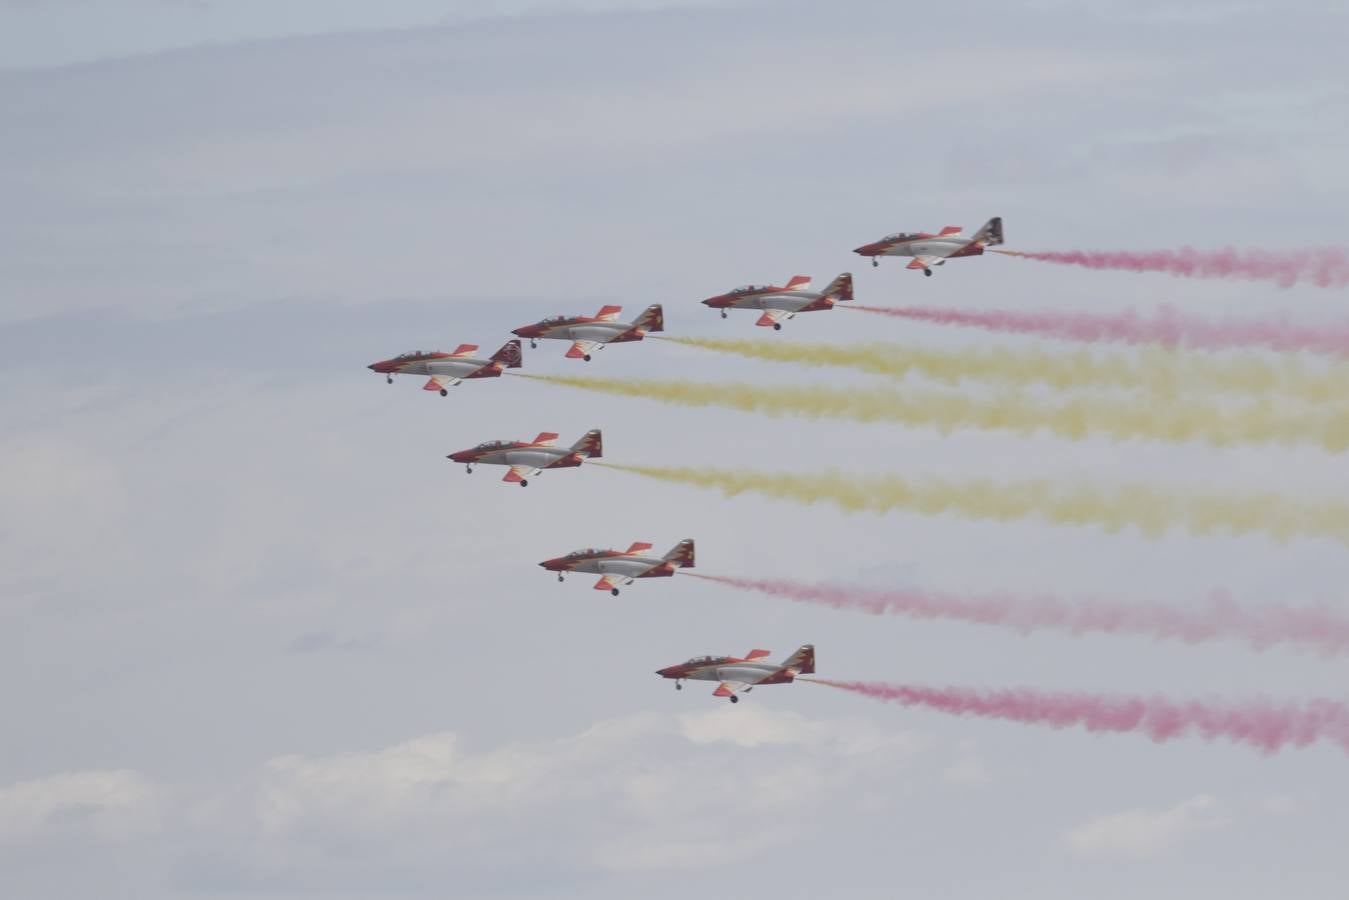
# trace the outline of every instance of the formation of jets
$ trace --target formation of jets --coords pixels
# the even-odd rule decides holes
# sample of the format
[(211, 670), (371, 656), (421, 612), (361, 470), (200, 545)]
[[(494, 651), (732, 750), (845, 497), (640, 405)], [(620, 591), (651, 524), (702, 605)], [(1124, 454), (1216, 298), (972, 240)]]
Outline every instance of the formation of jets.
[[(479, 345), (463, 343), (452, 352), (414, 351), (368, 365), (392, 384), (395, 373), (427, 377), (422, 389), (448, 395), (448, 388), (469, 379), (492, 378), (522, 366), (521, 338), (536, 349), (540, 340), (570, 341), (565, 357), (590, 361), (594, 352), (610, 344), (636, 342), (665, 329), (662, 305), (653, 303), (631, 322), (621, 321), (622, 306), (603, 305), (594, 316), (556, 315), (512, 330), (515, 337), (486, 359), (473, 356)], [(558, 433), (542, 432), (531, 441), (492, 440), (446, 455), (450, 460), (464, 464), (470, 474), (477, 465), (506, 466), (502, 481), (524, 485), (546, 470), (573, 468), (603, 456), (602, 433), (594, 428), (569, 447), (557, 447)], [(625, 550), (587, 548), (538, 563), (562, 582), (570, 572), (600, 575), (593, 587), (618, 597), (621, 587), (643, 578), (668, 577), (695, 566), (694, 539), (684, 539), (663, 556), (650, 556), (651, 543), (635, 542)], [(678, 690), (684, 680), (718, 681), (714, 695), (735, 702), (758, 685), (789, 683), (815, 671), (814, 646), (806, 644), (780, 663), (767, 662), (768, 650), (751, 650), (744, 658), (703, 656), (657, 670), (656, 674), (674, 681)], [(726, 318), (730, 309), (758, 310), (757, 326), (777, 329), (800, 313), (832, 309), (836, 303), (854, 300), (853, 276), (842, 272), (822, 290), (813, 290), (810, 276), (795, 275), (784, 285), (745, 285), (700, 301)], [(926, 276), (949, 259), (981, 255), (986, 248), (1003, 244), (1002, 219), (995, 216), (971, 236), (964, 236), (960, 227), (949, 226), (936, 233), (900, 232), (854, 249), (855, 254), (871, 257), (874, 267), (882, 256), (911, 257), (908, 269), (921, 269)]]

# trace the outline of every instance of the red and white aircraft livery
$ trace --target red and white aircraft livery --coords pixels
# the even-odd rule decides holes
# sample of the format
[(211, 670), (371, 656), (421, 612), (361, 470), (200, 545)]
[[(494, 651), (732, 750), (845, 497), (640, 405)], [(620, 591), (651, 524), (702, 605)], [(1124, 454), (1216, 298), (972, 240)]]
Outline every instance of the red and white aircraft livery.
[(528, 485), (527, 476), (539, 475), (542, 470), (580, 466), (585, 459), (602, 457), (602, 436), (600, 430), (591, 430), (569, 448), (558, 448), (555, 443), (559, 435), (555, 433), (541, 433), (531, 442), (495, 440), (482, 443), (473, 448), (449, 454), (447, 458), (466, 465), (467, 472), (472, 473), (474, 464), (503, 465), (510, 467), (502, 481), (519, 483), (523, 487)]
[(833, 309), (835, 301), (849, 301), (853, 299), (852, 277), (849, 272), (838, 275), (823, 291), (811, 291), (811, 277), (802, 275), (793, 276), (785, 286), (761, 285), (744, 285), (726, 293), (711, 297), (702, 301), (704, 305), (720, 310), (724, 319), (729, 308), (762, 310), (762, 314), (756, 322), (757, 326), (771, 326), (776, 330), (781, 330), (781, 320), (793, 318), (799, 312)]
[(593, 588), (597, 590), (608, 590), (616, 597), (619, 593), (619, 584), (626, 585), (639, 578), (672, 576), (679, 568), (694, 568), (694, 540), (685, 538), (662, 558), (642, 555), (653, 546), (644, 542), (634, 543), (625, 551), (588, 548), (539, 563), (541, 567), (557, 573), (559, 582), (563, 580), (566, 572), (582, 572), (602, 575)]
[(536, 347), (539, 339), (560, 339), (574, 342), (564, 356), (589, 361), (594, 350), (606, 344), (639, 341), (649, 333), (664, 331), (662, 306), (658, 304), (649, 307), (632, 323), (618, 321), (622, 306), (603, 306), (594, 317), (576, 316), (555, 316), (513, 330), (513, 334), (530, 340), (531, 347)]
[(385, 374), (387, 382), (392, 384), (394, 374), (408, 374), (430, 376), (423, 389), (429, 391), (438, 390), (442, 397), (447, 394), (446, 385), (457, 385), (464, 379), (499, 377), (505, 368), (520, 368), (522, 356), (520, 340), (511, 340), (504, 345), (487, 360), (472, 357), (479, 345), (463, 344), (450, 354), (440, 351), (413, 351), (367, 366), (373, 371)]
[(938, 234), (920, 233), (898, 233), (854, 249), (855, 254), (872, 257), (873, 266), (878, 265), (878, 256), (914, 257), (906, 268), (923, 271), (926, 276), (932, 276), (932, 266), (943, 265), (949, 259), (983, 254), (986, 247), (1001, 245), (1003, 241), (1002, 219), (994, 216), (972, 236), (962, 236), (960, 226), (946, 226)]
[(684, 663), (657, 670), (656, 674), (668, 679), (674, 679), (676, 689), (682, 689), (681, 681), (685, 679), (720, 682), (713, 696), (726, 697), (733, 703), (738, 702), (737, 692), (749, 693), (757, 685), (791, 683), (798, 675), (815, 673), (815, 658), (813, 645), (806, 644), (779, 664), (764, 661), (771, 651), (758, 649), (750, 651), (744, 659), (706, 656), (693, 658)]

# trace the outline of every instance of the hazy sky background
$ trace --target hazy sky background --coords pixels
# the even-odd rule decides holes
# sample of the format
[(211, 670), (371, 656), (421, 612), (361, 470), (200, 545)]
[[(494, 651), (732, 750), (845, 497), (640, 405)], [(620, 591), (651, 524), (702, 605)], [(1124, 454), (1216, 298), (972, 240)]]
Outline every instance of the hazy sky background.
[[(700, 571), (974, 590), (1085, 592), (1187, 604), (1222, 586), (1248, 605), (1345, 603), (1345, 547), (1329, 540), (1198, 537), (831, 511), (675, 488), (595, 467), (543, 474), (522, 491), (485, 467), (470, 477), (443, 456), (487, 439), (602, 428), (612, 461), (1181, 485), (1334, 497), (1349, 487), (1342, 459), (1312, 448), (1179, 446), (796, 421), (598, 397), (521, 379), (469, 382), (440, 399), (409, 377), (389, 388), (365, 364), (417, 347), (499, 346), (513, 328), (546, 315), (663, 302), (670, 333), (841, 342), (863, 337), (946, 347), (1036, 344), (834, 311), (764, 334), (746, 312), (723, 321), (696, 301), (740, 283), (855, 272), (859, 302), (1023, 309), (1154, 309), (1343, 322), (1345, 292), (1066, 269), (995, 256), (953, 262), (929, 279), (848, 252), (889, 232), (1005, 218), (1009, 246), (1024, 249), (1344, 245), (1349, 115), (1341, 4), (1045, 2), (1018, 4), (535, 2), (0, 2), (0, 588), (7, 627), (0, 631), (0, 893), (7, 897), (673, 897), (739, 895), (1134, 900), (1341, 896), (1346, 879), (1346, 755), (1329, 744), (1267, 757), (1229, 745), (1062, 732), (908, 711), (804, 684), (758, 690), (733, 708), (698, 684), (678, 693), (651, 672), (694, 655), (816, 644), (824, 677), (1192, 695), (1345, 696), (1349, 662), (1296, 651), (998, 630), (801, 608), (683, 578), (638, 583), (614, 599), (577, 578), (560, 585), (534, 563), (579, 547), (697, 539)], [(870, 385), (862, 376), (746, 362), (652, 341), (608, 348), (586, 367), (549, 342), (526, 355), (525, 372)]]

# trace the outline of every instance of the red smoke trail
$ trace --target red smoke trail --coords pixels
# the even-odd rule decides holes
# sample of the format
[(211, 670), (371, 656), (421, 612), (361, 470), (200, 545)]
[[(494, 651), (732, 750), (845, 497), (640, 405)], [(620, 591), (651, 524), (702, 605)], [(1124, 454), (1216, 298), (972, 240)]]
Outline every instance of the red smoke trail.
[(840, 682), (802, 677), (807, 680), (889, 702), (921, 707), (959, 716), (975, 716), (1062, 728), (1080, 725), (1093, 732), (1141, 732), (1159, 743), (1194, 733), (1206, 740), (1226, 739), (1234, 743), (1250, 745), (1269, 755), (1289, 745), (1300, 747), (1321, 739), (1334, 741), (1349, 753), (1349, 704), (1324, 699), (1278, 704), (1263, 699), (1227, 703), (1209, 700), (1172, 701), (1161, 697), (1118, 696), (1059, 692), (1045, 692), (1024, 688), (985, 690), (956, 687), (938, 688), (868, 682)]
[(848, 308), (936, 324), (975, 327), (995, 332), (1031, 334), (1046, 337), (1087, 342), (1112, 341), (1134, 344), (1156, 344), (1171, 348), (1214, 350), (1250, 347), (1261, 347), (1287, 352), (1307, 351), (1349, 357), (1349, 323), (1328, 326), (1294, 325), (1282, 319), (1256, 320), (1216, 320), (1184, 315), (1164, 306), (1147, 319), (1134, 312), (1113, 314), (959, 310), (925, 307), (892, 308), (855, 305)]
[(1124, 251), (1078, 251), (1034, 253), (996, 250), (992, 252), (1029, 259), (1099, 269), (1126, 270), (1136, 272), (1163, 272), (1182, 277), (1231, 278), (1274, 281), (1286, 287), (1303, 279), (1322, 287), (1340, 287), (1349, 285), (1349, 253), (1339, 248), (1317, 248), (1301, 251), (1237, 250), (1230, 248), (1214, 251), (1202, 251), (1185, 247), (1179, 249), (1138, 252)]
[(795, 601), (871, 613), (905, 615), (922, 619), (946, 619), (1008, 627), (1027, 633), (1044, 627), (1078, 634), (1090, 632), (1140, 635), (1193, 642), (1239, 638), (1260, 651), (1283, 642), (1315, 649), (1326, 656), (1349, 651), (1349, 618), (1326, 609), (1274, 606), (1258, 609), (1244, 609), (1222, 592), (1216, 592), (1204, 603), (1190, 608), (1094, 599), (1068, 599), (1048, 594), (1024, 596), (1002, 593), (967, 595), (916, 590), (877, 590), (827, 585), (805, 585), (783, 580), (749, 579), (707, 575), (699, 576), (735, 587)]

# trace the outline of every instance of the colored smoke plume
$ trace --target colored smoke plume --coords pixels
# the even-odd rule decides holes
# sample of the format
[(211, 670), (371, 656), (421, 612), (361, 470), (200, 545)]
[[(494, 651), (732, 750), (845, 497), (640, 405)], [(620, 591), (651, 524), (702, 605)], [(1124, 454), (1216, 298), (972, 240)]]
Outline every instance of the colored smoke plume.
[(1285, 287), (1305, 281), (1324, 288), (1349, 286), (1349, 252), (1340, 248), (1317, 248), (1298, 251), (1238, 250), (1230, 248), (1208, 251), (1185, 248), (1150, 251), (1091, 251), (1031, 252), (996, 250), (990, 252), (1033, 260), (1098, 269), (1122, 270), (1136, 272), (1159, 272), (1187, 278), (1229, 278), (1272, 281)]
[(828, 503), (848, 512), (870, 511), (879, 513), (899, 510), (924, 515), (952, 514), (974, 519), (1002, 521), (1036, 518), (1060, 525), (1093, 524), (1115, 532), (1131, 525), (1154, 538), (1177, 526), (1195, 533), (1267, 534), (1281, 540), (1296, 536), (1329, 537), (1349, 546), (1349, 504), (1328, 500), (1314, 502), (1291, 500), (1270, 492), (1231, 495), (1191, 492), (1175, 487), (1128, 484), (1111, 489), (1058, 485), (1044, 481), (997, 483), (980, 479), (956, 482), (939, 479), (908, 480), (897, 475), (865, 476), (838, 473), (808, 474), (730, 469), (620, 465), (610, 463), (606, 466), (657, 480), (718, 490), (727, 496), (747, 493), (805, 504)]
[(743, 357), (811, 366), (842, 367), (898, 378), (915, 373), (953, 386), (968, 378), (1015, 389), (1041, 383), (1060, 390), (1088, 387), (1139, 389), (1167, 395), (1196, 389), (1244, 392), (1285, 392), (1318, 403), (1338, 403), (1349, 394), (1349, 363), (1310, 370), (1294, 358), (1274, 364), (1250, 356), (1228, 359), (1199, 357), (1157, 349), (1138, 355), (1112, 354), (1098, 357), (1086, 351), (1053, 354), (1035, 350), (984, 349), (940, 350), (886, 343), (835, 344), (667, 337), (668, 341)]
[(691, 407), (713, 406), (767, 414), (868, 421), (886, 421), (937, 428), (945, 433), (960, 428), (1014, 431), (1025, 435), (1043, 430), (1076, 441), (1097, 435), (1117, 440), (1144, 439), (1179, 442), (1202, 441), (1220, 446), (1249, 443), (1314, 444), (1336, 453), (1349, 449), (1349, 410), (1337, 407), (1328, 409), (1288, 409), (1264, 398), (1227, 409), (1201, 400), (1145, 398), (1079, 397), (1053, 403), (1014, 393), (977, 398), (947, 391), (875, 389), (844, 389), (821, 386), (759, 386), (741, 383), (662, 381), (520, 374), (520, 377), (616, 396), (640, 397)]
[(1314, 649), (1327, 656), (1349, 651), (1349, 617), (1327, 609), (1283, 607), (1243, 608), (1221, 592), (1212, 593), (1206, 602), (1189, 607), (1091, 598), (1070, 599), (1050, 594), (1019, 595), (1008, 592), (964, 594), (913, 589), (881, 590), (837, 585), (807, 585), (785, 580), (700, 575), (703, 579), (788, 600), (876, 614), (904, 615), (921, 619), (944, 619), (1007, 627), (1026, 633), (1040, 629), (1055, 629), (1079, 634), (1088, 632), (1139, 635), (1194, 643), (1233, 638), (1260, 650), (1283, 643)]
[(958, 716), (973, 716), (1060, 728), (1079, 726), (1093, 732), (1130, 732), (1144, 734), (1158, 743), (1193, 735), (1208, 741), (1223, 739), (1271, 754), (1287, 746), (1302, 747), (1321, 740), (1333, 741), (1349, 752), (1349, 704), (1325, 699), (1281, 703), (1260, 699), (1237, 702), (1210, 700), (1175, 701), (1162, 697), (1123, 696), (1068, 692), (1048, 692), (1025, 688), (993, 689), (924, 686), (867, 682), (844, 682), (801, 676), (803, 680), (910, 707), (920, 707)]
[(1212, 319), (1182, 314), (1169, 307), (1161, 307), (1149, 318), (1132, 311), (1118, 314), (1084, 313), (963, 310), (927, 307), (905, 307), (895, 308), (854, 305), (845, 308), (935, 324), (980, 328), (992, 332), (1029, 334), (1043, 337), (1084, 342), (1104, 341), (1203, 350), (1262, 348), (1285, 352), (1308, 352), (1349, 357), (1349, 322), (1332, 325), (1294, 325), (1283, 319)]

